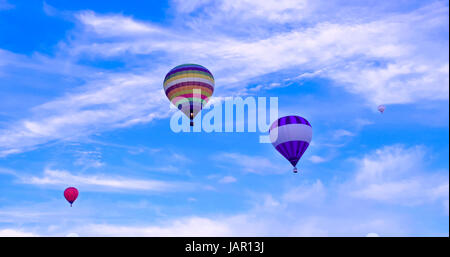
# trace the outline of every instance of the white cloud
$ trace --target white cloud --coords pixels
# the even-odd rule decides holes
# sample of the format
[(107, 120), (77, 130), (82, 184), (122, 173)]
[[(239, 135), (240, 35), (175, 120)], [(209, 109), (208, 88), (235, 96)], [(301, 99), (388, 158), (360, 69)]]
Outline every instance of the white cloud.
[[(145, 38), (137, 38), (85, 46), (75, 45), (81, 51), (88, 51), (92, 54), (110, 55), (121, 55), (125, 53), (147, 54), (162, 50), (175, 59), (190, 59), (211, 65), (212, 70), (218, 73), (218, 82), (222, 82), (227, 88), (236, 90), (236, 82), (285, 69), (295, 68), (301, 71), (312, 71), (306, 73), (335, 79), (342, 86), (351, 92), (362, 95), (372, 103), (408, 103), (427, 99), (431, 100), (448, 99), (448, 58), (432, 49), (441, 49), (448, 52), (445, 41), (435, 41), (431, 48), (428, 31), (445, 28), (448, 8), (437, 3), (406, 14), (392, 15), (372, 21), (362, 20), (358, 23), (318, 22), (306, 28), (295, 26), (292, 30), (275, 33), (266, 33), (262, 36), (245, 40), (216, 31), (197, 31), (193, 27), (191, 33), (178, 33), (171, 28), (166, 29), (167, 33), (156, 38), (149, 32)], [(242, 1), (232, 4), (227, 3), (215, 5), (211, 8), (235, 9), (249, 13), (254, 10), (259, 13), (264, 13), (266, 9), (276, 14), (271, 3), (260, 4), (254, 1)], [(299, 8), (298, 4), (294, 5), (291, 0), (276, 4), (278, 8), (289, 10)], [(108, 18), (118, 23), (127, 17), (112, 16)], [(196, 38), (205, 38), (200, 41), (192, 40), (194, 33)], [(248, 5), (255, 5), (255, 9), (243, 8)], [(211, 33), (215, 34), (214, 39), (206, 35)], [(413, 26), (416, 30), (408, 30)]]
[(365, 236), (368, 237), (378, 237), (380, 236), (376, 233), (370, 232), (372, 233), (369, 233)]
[[(379, 149), (354, 161), (358, 164), (355, 174), (342, 183), (304, 180), (300, 185), (291, 185), (278, 194), (268, 194), (260, 192), (254, 192), (250, 208), (243, 212), (229, 215), (211, 215), (182, 217), (173, 217), (154, 223), (145, 222), (135, 225), (112, 224), (80, 221), (76, 227), (71, 227), (69, 231), (74, 231), (83, 236), (366, 236), (375, 236), (379, 234), (386, 236), (400, 236), (421, 234), (411, 226), (411, 219), (405, 217), (406, 213), (396, 213), (393, 208), (406, 205), (417, 209), (421, 205), (437, 203), (448, 203), (448, 177), (439, 177), (439, 180), (427, 180), (423, 175), (422, 168), (426, 151), (421, 147), (406, 147), (395, 145)], [(372, 195), (353, 195), (359, 190), (369, 189), (373, 186), (382, 183), (391, 183), (392, 187), (386, 187), (382, 190), (375, 190)], [(17, 217), (23, 217), (24, 213), (32, 214), (31, 212), (15, 210), (12, 214), (6, 212), (2, 214), (17, 220)], [(82, 177), (84, 184), (105, 185), (92, 176)], [(418, 167), (417, 170), (402, 170), (401, 166), (411, 162), (411, 167)], [(375, 202), (389, 205), (389, 210), (369, 204)], [(401, 186), (402, 181), (413, 181), (412, 185)], [(439, 174), (432, 172), (426, 175), (432, 177)], [(380, 161), (387, 156), (387, 165)], [(78, 177), (70, 177), (71, 180), (80, 181)], [(121, 182), (131, 181), (122, 177)], [(56, 178), (66, 175), (57, 174)], [(416, 191), (420, 191), (424, 196), (419, 195)], [(59, 230), (58, 234), (67, 234)], [(49, 174), (50, 179), (56, 177)], [(38, 213), (39, 217), (46, 214)]]
[(371, 125), (375, 123), (374, 122), (370, 120), (358, 118), (358, 119), (355, 120), (355, 122), (357, 129), (361, 129), (362, 128), (365, 126)]
[(220, 10), (228, 14), (226, 15), (239, 16), (244, 19), (249, 19), (253, 18), (266, 19), (278, 23), (282, 23), (290, 21), (302, 19), (304, 15), (302, 15), (306, 8), (307, 1), (303, 0), (269, 0), (265, 1), (251, 0), (239, 0), (235, 1), (220, 1)]
[(17, 172), (11, 169), (1, 168), (0, 169), (0, 174), (4, 174), (16, 176), (17, 174)]
[(222, 178), (219, 181), (219, 183), (225, 183), (225, 184), (229, 183), (233, 183), (237, 181), (237, 179), (235, 177), (231, 176), (226, 176)]
[(98, 15), (91, 11), (85, 11), (77, 14), (76, 17), (79, 21), (99, 35), (102, 36), (123, 36), (136, 35), (150, 33), (154, 33), (160, 31), (157, 28), (145, 23), (136, 21), (131, 18), (120, 15), (103, 15), (105, 16)]
[(282, 198), (284, 202), (292, 203), (298, 203), (321, 204), (326, 196), (326, 191), (324, 186), (320, 180), (317, 181), (310, 185), (301, 185), (297, 187), (292, 188), (283, 194)]
[(157, 79), (150, 76), (140, 76), (129, 74), (117, 74), (109, 76), (102, 80), (91, 82), (76, 93), (72, 93), (41, 105), (33, 109), (34, 115), (30, 117), (11, 124), (8, 128), (0, 130), (0, 156), (23, 151), (52, 140), (60, 140), (75, 139), (88, 136), (92, 133), (149, 121), (159, 118), (168, 117), (169, 102), (167, 102)]
[(104, 164), (101, 160), (102, 156), (101, 152), (97, 151), (93, 151), (81, 150), (80, 151), (76, 151), (75, 156), (76, 154), (76, 159), (74, 163), (75, 165), (84, 167), (85, 168), (98, 168), (104, 166)]
[(156, 192), (179, 191), (188, 190), (194, 188), (191, 184), (184, 182), (163, 181), (157, 180), (137, 179), (115, 176), (109, 176), (101, 174), (97, 175), (76, 175), (64, 170), (58, 170), (46, 169), (42, 177), (28, 175), (19, 177), (19, 182), (21, 183), (42, 186), (69, 186), (67, 185), (75, 186), (81, 190), (92, 191), (125, 190), (152, 191)]
[(193, 0), (189, 1), (177, 0), (173, 0), (172, 3), (172, 5), (176, 8), (177, 12), (182, 13), (190, 13), (203, 6), (206, 4), (213, 2), (212, 0)]
[[(375, 104), (398, 104), (416, 102), (422, 100), (443, 100), (448, 99), (448, 79), (449, 75), (448, 70), (443, 69), (443, 67), (448, 67), (448, 60), (437, 61), (430, 63), (431, 59), (426, 61), (410, 59), (389, 64), (385, 67), (369, 67), (365, 68), (355, 67), (349, 67), (349, 69), (334, 73), (333, 78), (347, 84), (346, 87), (352, 92), (360, 94), (372, 101)], [(364, 83), (364, 86), (360, 85)]]
[(324, 158), (317, 155), (313, 155), (307, 160), (309, 160), (314, 163), (322, 163), (327, 161), (328, 160)]
[[(197, 217), (199, 216), (170, 219), (158, 224), (134, 226), (126, 225), (104, 224), (91, 224), (77, 228), (86, 236), (118, 236), (159, 237), (163, 236), (172, 237), (192, 237), (245, 236), (345, 236), (364, 236), (367, 230), (374, 229), (385, 231), (387, 235), (403, 235), (404, 233), (398, 225), (393, 224), (393, 220), (386, 219), (383, 221), (368, 222), (362, 217), (356, 217), (359, 221), (366, 222), (366, 224), (355, 226), (348, 222), (339, 218), (314, 217), (310, 215), (306, 216), (299, 215), (299, 212), (279, 213), (269, 212), (262, 210), (254, 212), (251, 211), (245, 214), (227, 216), (205, 217)], [(287, 211), (279, 208), (278, 211)]]
[(310, 184), (306, 184), (286, 190), (280, 197), (275, 197), (269, 194), (262, 196), (259, 192), (255, 197), (252, 208), (242, 213), (230, 215), (222, 215), (183, 217), (169, 219), (157, 224), (133, 226), (106, 224), (92, 224), (82, 227), (83, 234), (95, 236), (363, 236), (376, 229), (386, 235), (406, 235), (405, 228), (409, 225), (402, 220), (395, 217), (363, 209), (368, 215), (362, 215), (357, 207), (353, 208), (354, 215), (347, 212), (342, 216), (339, 203), (327, 202), (325, 188), (321, 181), (318, 180)]
[(369, 182), (377, 182), (389, 180), (394, 180), (406, 175), (412, 176), (422, 169), (422, 161), (425, 155), (425, 149), (421, 146), (417, 146), (407, 149), (401, 145), (395, 145), (393, 146), (388, 146), (378, 149), (359, 160), (357, 160), (358, 170), (355, 177), (356, 182), (360, 183)]
[[(368, 100), (368, 104), (381, 103), (408, 103), (426, 100), (448, 100), (448, 41), (432, 36), (441, 31), (448, 31), (448, 7), (441, 3), (435, 3), (404, 14), (374, 15), (369, 18), (359, 17), (364, 9), (359, 7), (356, 11), (342, 7), (338, 10), (351, 16), (353, 24), (340, 18), (316, 15), (321, 9), (309, 1), (262, 1), (244, 0), (230, 3), (226, 1), (202, 1), (181, 5), (178, 9), (188, 27), (156, 25), (119, 14), (104, 15), (89, 11), (78, 12), (75, 16), (82, 26), (77, 26), (68, 42), (60, 42), (56, 59), (35, 54), (31, 59), (0, 50), (0, 65), (3, 69), (10, 66), (50, 73), (60, 73), (91, 81), (72, 92), (34, 108), (31, 116), (22, 119), (0, 130), (0, 155), (3, 156), (31, 149), (53, 140), (62, 140), (120, 127), (167, 117), (169, 105), (161, 89), (161, 78), (172, 65), (189, 60), (206, 65), (215, 74), (223, 95), (246, 93), (242, 84), (259, 76), (284, 70), (297, 70), (302, 80), (314, 75), (334, 79), (337, 85)], [(251, 30), (252, 37), (243, 38), (227, 30), (222, 26), (218, 29), (205, 26), (212, 17), (204, 15), (219, 10), (225, 10), (228, 17), (241, 17), (250, 24), (268, 19), (270, 24), (262, 23), (258, 32), (245, 27), (247, 36)], [(139, 54), (139, 68), (132, 68), (121, 74), (95, 73), (100, 71), (93, 68), (75, 65), (78, 60), (114, 57), (125, 62), (136, 59)], [(306, 25), (296, 22), (302, 19), (302, 14), (315, 19)], [(147, 53), (164, 57), (164, 63), (149, 57)], [(203, 10), (194, 17), (186, 14), (199, 8)], [(152, 70), (152, 74), (143, 74), (141, 70)], [(280, 22), (290, 26), (277, 27)], [(233, 28), (240, 27), (230, 22)], [(269, 83), (269, 88), (277, 85)]]
[(354, 177), (347, 189), (353, 197), (378, 201), (392, 204), (409, 205), (415, 205), (435, 202), (436, 201), (448, 201), (449, 186), (448, 179), (448, 172), (425, 172), (425, 168), (423, 167), (425, 151), (423, 147), (415, 147), (407, 148), (397, 145), (381, 148), (357, 161), (358, 169)]
[[(220, 214), (168, 217), (157, 222), (139, 221), (132, 225), (107, 223), (89, 220), (81, 220), (75, 225), (67, 228), (66, 232), (59, 230), (53, 232), (63, 236), (73, 231), (82, 236), (357, 236), (374, 235), (372, 231), (384, 236), (424, 235), (410, 223), (415, 221), (408, 215), (415, 215), (408, 210), (404, 212), (394, 209), (400, 206), (405, 207), (404, 202), (413, 203), (413, 207), (409, 204), (405, 205), (415, 209), (423, 207), (428, 208), (430, 204), (448, 203), (448, 177), (443, 176), (438, 180), (428, 180), (422, 175), (427, 150), (421, 147), (406, 147), (395, 145), (379, 149), (354, 160), (357, 165), (353, 175), (346, 180), (339, 182), (317, 180), (309, 181), (305, 177), (299, 186), (297, 181), (274, 194), (255, 191), (252, 198), (247, 200), (251, 206), (244, 211), (227, 215)], [(43, 216), (52, 217), (56, 215), (51, 209), (36, 206), (33, 212), (24, 209), (0, 212), (1, 220), (15, 222), (22, 219), (43, 221)], [(99, 176), (74, 176), (58, 172), (55, 176), (50, 173), (36, 180), (52, 183), (67, 178), (97, 187), (106, 185), (110, 187), (111, 183), (97, 182), (106, 178)], [(378, 194), (361, 197), (350, 194), (368, 188), (373, 184), (403, 182), (401, 181), (419, 181), (418, 186), (397, 187), (393, 186)], [(402, 170), (401, 166), (410, 162), (419, 169)], [(129, 178), (119, 178), (114, 179), (133, 185)], [(427, 177), (439, 175), (439, 171), (428, 171)], [(421, 197), (413, 191), (417, 189), (426, 196)], [(387, 157), (387, 165), (382, 164), (383, 156)], [(388, 209), (379, 206), (386, 203)], [(36, 210), (46, 209), (44, 213)], [(219, 176), (211, 176), (212, 180)], [(92, 217), (99, 214), (91, 213)], [(403, 192), (409, 195), (404, 197)], [(198, 201), (204, 200), (194, 198)]]
[(4, 10), (13, 9), (15, 6), (7, 2), (9, 1), (5, 0), (0, 0), (0, 10)]
[(355, 136), (355, 134), (347, 130), (341, 129), (337, 130), (333, 132), (333, 137), (335, 140), (339, 139), (343, 137), (350, 137)]
[[(0, 49), (0, 76), (4, 76), (10, 66), (46, 73), (66, 74), (90, 82), (74, 90), (34, 108), (31, 115), (16, 122), (0, 131), (0, 150), (3, 155), (20, 152), (50, 141), (74, 138), (106, 130), (167, 117), (168, 103), (161, 89), (161, 78), (173, 64), (188, 60), (204, 64), (214, 72), (223, 95), (238, 94), (246, 81), (270, 73), (290, 69), (299, 72), (292, 77), (303, 80), (318, 76), (332, 79), (340, 86), (367, 99), (369, 103), (403, 103), (448, 99), (448, 39), (435, 38), (437, 34), (448, 33), (448, 7), (444, 4), (435, 4), (406, 14), (382, 15), (378, 13), (365, 17), (371, 10), (356, 15), (351, 11), (347, 19), (323, 19), (307, 1), (210, 1), (177, 1), (179, 13), (186, 14), (204, 8), (204, 12), (195, 12), (195, 18), (176, 15), (187, 26), (162, 27), (119, 14), (103, 15), (90, 11), (77, 13), (76, 17), (82, 26), (77, 27), (67, 42), (60, 42), (57, 60), (36, 54), (29, 59)], [(403, 215), (396, 216), (376, 208), (354, 207), (342, 210), (354, 201), (375, 202), (392, 206), (442, 203), (448, 212), (448, 172), (425, 171), (423, 165), (425, 149), (391, 146), (380, 149), (357, 160), (358, 168), (353, 178), (338, 192), (334, 192), (333, 185), (319, 180), (290, 187), (278, 196), (266, 195), (255, 208), (243, 214), (226, 217), (194, 217), (171, 219), (165, 223), (129, 226), (123, 225), (94, 224), (86, 226), (84, 234), (94, 235), (161, 236), (296, 235), (364, 235), (371, 230), (386, 235), (407, 234), (409, 226)], [(100, 175), (75, 174), (65, 171), (47, 169), (42, 176), (20, 177), (23, 183), (59, 186), (75, 182), (90, 190), (140, 190), (169, 191), (173, 189), (173, 182), (146, 180)], [(262, 173), (278, 173), (280, 168), (267, 158), (236, 153), (225, 153), (216, 160), (235, 165), (245, 172)], [(115, 74), (74, 65), (78, 60), (108, 60), (108, 56), (124, 61), (126, 72)], [(21, 211), (13, 215), (35, 217), (43, 213)], [(4, 229), (0, 233), (25, 234), (30, 232)], [(280, 86), (269, 82), (267, 86), (256, 87), (254, 91)], [(314, 155), (310, 161), (320, 162), (324, 158)], [(352, 8), (339, 8), (338, 13), (346, 13)], [(341, 197), (337, 202), (329, 202), (328, 197)], [(159, 54), (164, 57), (164, 64), (154, 57)], [(232, 21), (217, 27), (225, 19)], [(151, 74), (144, 74), (141, 70), (152, 70)], [(307, 20), (305, 27), (297, 22)], [(220, 16), (218, 10), (225, 11)]]
[(91, 224), (83, 229), (91, 236), (117, 236), (136, 237), (134, 236), (143, 237), (187, 237), (195, 237), (202, 236), (200, 237), (223, 236), (231, 236), (231, 231), (227, 225), (219, 221), (211, 219), (199, 217), (192, 217), (188, 218), (183, 218), (170, 221), (166, 224), (158, 226), (126, 226), (101, 224)]
[(27, 232), (22, 230), (10, 229), (0, 229), (0, 237), (34, 237), (39, 236), (31, 232)]
[(219, 163), (227, 163), (229, 169), (229, 164), (239, 167), (240, 170), (247, 173), (265, 174), (276, 173), (280, 173), (280, 167), (278, 167), (272, 162), (268, 159), (264, 157), (260, 156), (252, 156), (239, 153), (228, 153), (224, 152), (217, 155), (210, 157), (215, 160)]
[[(70, 59), (61, 57), (59, 58), (53, 58), (37, 52), (30, 56), (28, 56), (21, 54), (17, 54), (0, 48), (0, 76), (11, 76), (16, 71), (24, 72), (30, 75), (33, 83), (41, 78), (33, 76), (33, 72), (37, 72), (41, 74), (54, 75), (62, 75), (67, 77), (65, 78), (75, 79), (86, 78), (88, 77), (92, 79), (96, 75), (104, 75), (99, 68), (84, 66), (75, 63)], [(46, 79), (45, 83), (49, 83)], [(69, 79), (65, 81), (70, 81)]]

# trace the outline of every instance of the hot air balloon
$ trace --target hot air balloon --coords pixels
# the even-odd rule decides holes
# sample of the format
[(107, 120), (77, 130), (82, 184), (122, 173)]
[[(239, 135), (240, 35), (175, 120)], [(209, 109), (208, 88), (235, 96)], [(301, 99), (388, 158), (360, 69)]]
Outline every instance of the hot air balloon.
[(190, 119), (190, 126), (193, 126), (193, 119), (207, 103), (214, 90), (214, 78), (211, 72), (203, 66), (195, 64), (183, 64), (176, 67), (169, 71), (165, 77), (163, 85), (164, 87), (165, 93), (169, 100)]
[(70, 203), (71, 207), (72, 207), (73, 202), (77, 199), (78, 195), (78, 190), (76, 188), (72, 187), (67, 187), (69, 188), (65, 189), (64, 194), (65, 199)]
[(270, 135), (270, 139), (273, 145), (292, 165), (294, 167), (293, 172), (297, 173), (296, 165), (308, 147), (311, 141), (312, 137), (312, 128), (309, 122), (305, 119), (299, 116), (285, 116), (275, 121), (271, 126), (269, 130)]
[(379, 105), (378, 107), (378, 111), (382, 113), (384, 112), (386, 107), (383, 105)]

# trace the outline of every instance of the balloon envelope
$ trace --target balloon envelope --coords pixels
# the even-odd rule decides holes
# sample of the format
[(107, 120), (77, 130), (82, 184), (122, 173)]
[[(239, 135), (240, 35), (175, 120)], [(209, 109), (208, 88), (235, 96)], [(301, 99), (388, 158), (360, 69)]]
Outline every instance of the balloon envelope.
[(77, 189), (73, 187), (70, 187), (66, 189), (65, 188), (64, 195), (65, 199), (71, 204), (72, 207), (73, 202), (77, 199), (78, 195), (78, 191)]
[(271, 125), (270, 130), (270, 139), (273, 145), (294, 167), (294, 172), (296, 172), (296, 166), (298, 162), (308, 147), (311, 141), (312, 137), (312, 128), (309, 122), (305, 119), (299, 116), (287, 116), (278, 119)]
[(379, 112), (383, 113), (385, 110), (385, 106), (383, 105), (379, 105), (378, 108)]
[(169, 100), (191, 120), (191, 125), (193, 125), (192, 120), (201, 110), (207, 103), (214, 90), (214, 78), (211, 72), (203, 66), (195, 64), (183, 64), (176, 67), (169, 71), (165, 77), (163, 85), (165, 93)]

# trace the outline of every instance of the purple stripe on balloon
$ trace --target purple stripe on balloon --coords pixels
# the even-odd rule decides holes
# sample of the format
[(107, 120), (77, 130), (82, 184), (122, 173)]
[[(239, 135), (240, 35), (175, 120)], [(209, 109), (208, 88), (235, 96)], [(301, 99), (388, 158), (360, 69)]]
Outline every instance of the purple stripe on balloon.
[(166, 92), (166, 96), (167, 95), (173, 90), (177, 88), (178, 88), (186, 86), (196, 86), (205, 87), (209, 89), (213, 92), (214, 90), (214, 88), (210, 85), (206, 83), (195, 81), (191, 81), (193, 82), (184, 82), (178, 83), (166, 89), (165, 94)]
[(285, 158), (289, 159), (291, 157), (287, 149), (287, 144), (285, 143), (281, 144), (280, 144), (276, 146), (276, 148)]
[(283, 118), (283, 123), (285, 123), (281, 125), (291, 124), (292, 123), (291, 120), (291, 116), (287, 116), (284, 120)]
[(293, 155), (294, 156), (298, 157), (300, 154), (302, 148), (304, 144), (304, 141), (296, 141), (292, 144), (294, 145), (294, 150), (295, 148)]
[(165, 79), (171, 75), (178, 72), (190, 70), (196, 70), (205, 72), (209, 74), (213, 77), (212, 73), (208, 70), (205, 68), (200, 67), (196, 66), (189, 66), (185, 67), (175, 68), (170, 71), (169, 72), (165, 77)]
[(306, 142), (302, 141), (303, 142), (299, 145), (298, 152), (297, 151), (296, 155), (301, 157), (305, 151), (308, 146), (307, 146)]
[(289, 158), (292, 158), (293, 154), (292, 156), (292, 145), (290, 144), (286, 144), (284, 145), (287, 153), (287, 156), (289, 156)]
[(302, 148), (301, 152), (298, 154), (301, 156), (304, 154), (309, 145), (310, 144), (305, 143), (303, 147)]
[(277, 145), (276, 148), (294, 167), (300, 159), (310, 144), (304, 141), (290, 141)]
[(290, 116), (289, 119), (289, 123), (292, 124), (298, 124), (296, 117), (297, 116)]
[(302, 124), (305, 124), (311, 126), (309, 122), (305, 119), (301, 117), (298, 117), (302, 120)]
[(296, 142), (292, 142), (287, 144), (286, 144), (288, 151), (290, 157), (293, 158), (291, 157), (296, 156), (295, 150)]
[(194, 94), (193, 93), (189, 94), (184, 94), (176, 97), (185, 98), (189, 98), (193, 97), (204, 99), (208, 99), (209, 97), (205, 95), (201, 95), (200, 93), (200, 97), (198, 97), (198, 94)]
[(290, 124), (304, 124), (310, 126), (311, 126), (309, 122), (305, 119), (299, 116), (287, 116), (280, 118), (271, 125), (270, 130), (275, 129), (273, 128), (278, 127)]
[(289, 154), (287, 150), (286, 145), (282, 144), (281, 144), (277, 146), (276, 145), (276, 149), (286, 158), (286, 156), (289, 156)]
[(300, 153), (299, 152), (299, 156), (302, 156), (305, 152), (309, 146), (309, 143), (305, 142), (303, 147)]

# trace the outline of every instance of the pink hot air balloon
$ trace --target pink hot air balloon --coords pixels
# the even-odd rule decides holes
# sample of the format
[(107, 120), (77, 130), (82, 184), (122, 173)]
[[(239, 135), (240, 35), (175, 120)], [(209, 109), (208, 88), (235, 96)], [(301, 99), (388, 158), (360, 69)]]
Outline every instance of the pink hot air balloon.
[(382, 113), (384, 112), (386, 107), (383, 105), (379, 105), (378, 107), (378, 111)]
[(73, 203), (77, 198), (78, 196), (78, 190), (76, 188), (72, 187), (67, 187), (69, 188), (65, 189), (64, 194), (65, 199), (71, 204), (71, 208)]

